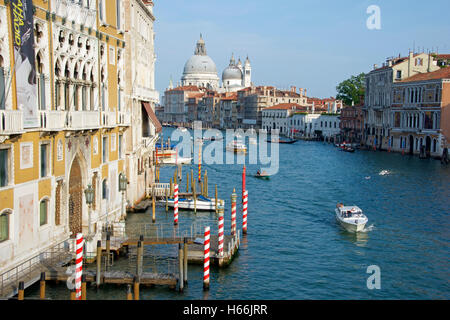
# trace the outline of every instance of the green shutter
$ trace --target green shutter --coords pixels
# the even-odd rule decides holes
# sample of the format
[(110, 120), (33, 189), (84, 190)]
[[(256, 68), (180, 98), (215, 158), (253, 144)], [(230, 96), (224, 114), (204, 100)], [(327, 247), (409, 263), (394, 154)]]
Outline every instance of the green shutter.
[(0, 242), (5, 241), (9, 239), (9, 215), (7, 214), (5, 214), (0, 216)]
[(1, 150), (0, 151), (0, 187), (3, 187), (8, 185), (8, 151), (7, 149), (3, 149)]
[(41, 201), (40, 206), (40, 226), (47, 224), (47, 201), (43, 200), (45, 201)]

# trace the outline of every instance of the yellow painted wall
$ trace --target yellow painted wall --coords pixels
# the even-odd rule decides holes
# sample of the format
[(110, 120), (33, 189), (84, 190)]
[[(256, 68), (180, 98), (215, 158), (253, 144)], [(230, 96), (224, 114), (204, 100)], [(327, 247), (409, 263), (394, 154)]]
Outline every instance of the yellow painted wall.
[(7, 208), (12, 209), (14, 208), (14, 190), (15, 189), (11, 188), (9, 189), (8, 189), (0, 191), (0, 212)]
[(38, 188), (38, 199), (40, 200), (44, 197), (51, 197), (51, 186), (52, 188), (51, 180), (52, 179), (49, 178), (39, 181)]
[[(25, 183), (39, 178), (39, 132), (32, 132), (23, 134), (19, 140), (14, 144), (14, 172), (15, 184)], [(26, 143), (30, 141), (33, 145), (33, 168), (22, 169), (20, 168), (21, 146), (22, 143)]]

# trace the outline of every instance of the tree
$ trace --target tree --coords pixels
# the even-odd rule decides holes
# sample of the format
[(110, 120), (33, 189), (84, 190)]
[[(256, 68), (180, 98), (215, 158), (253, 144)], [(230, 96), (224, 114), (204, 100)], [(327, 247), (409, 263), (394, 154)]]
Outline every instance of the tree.
[(357, 105), (364, 101), (365, 91), (365, 73), (360, 74), (352, 77), (342, 82), (336, 87), (337, 93), (336, 99), (342, 100), (345, 105), (352, 105), (353, 102), (356, 106)]

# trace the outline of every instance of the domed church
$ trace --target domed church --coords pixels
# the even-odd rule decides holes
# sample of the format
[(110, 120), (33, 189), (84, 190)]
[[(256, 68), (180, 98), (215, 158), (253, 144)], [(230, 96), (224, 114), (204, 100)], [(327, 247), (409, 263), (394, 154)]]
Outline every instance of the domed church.
[(216, 66), (214, 62), (207, 54), (204, 40), (202, 39), (202, 35), (200, 35), (200, 39), (198, 40), (194, 54), (185, 64), (184, 71), (181, 80), (182, 86), (196, 86), (214, 90), (218, 91), (219, 87), (219, 78), (217, 74)]
[(212, 59), (208, 56), (206, 51), (205, 42), (200, 33), (200, 38), (197, 42), (195, 51), (193, 56), (191, 56), (184, 66), (184, 71), (181, 80), (181, 86), (196, 86), (220, 92), (231, 92), (240, 90), (251, 85), (251, 66), (248, 56), (243, 66), (240, 58), (237, 65), (233, 53), (229, 65), (222, 73), (222, 86), (219, 85), (219, 77), (218, 77), (216, 65)]

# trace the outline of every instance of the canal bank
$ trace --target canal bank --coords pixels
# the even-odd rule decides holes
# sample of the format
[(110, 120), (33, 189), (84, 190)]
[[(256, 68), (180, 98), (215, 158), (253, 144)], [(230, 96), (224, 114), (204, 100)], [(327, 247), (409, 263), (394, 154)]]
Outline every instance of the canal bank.
[[(433, 160), (420, 160), (416, 157), (393, 153), (364, 151), (345, 153), (331, 145), (320, 142), (300, 141), (292, 145), (280, 145), (280, 171), (268, 181), (252, 178), (260, 166), (247, 164), (247, 187), (249, 191), (248, 234), (241, 239), (239, 252), (230, 266), (224, 269), (211, 268), (211, 289), (205, 294), (202, 289), (203, 266), (189, 266), (189, 284), (182, 294), (164, 287), (143, 288), (140, 293), (140, 299), (399, 299), (448, 299), (450, 290), (448, 282), (449, 267), (448, 263), (449, 223), (448, 214), (450, 169)], [(208, 173), (210, 186), (219, 184), (219, 198), (228, 200), (235, 187), (239, 194), (242, 165), (201, 165)], [(359, 205), (369, 218), (368, 231), (357, 235), (349, 234), (342, 230), (334, 218), (334, 208), (338, 202)], [(100, 291), (88, 287), (88, 299), (125, 299), (125, 289), (107, 285)], [(157, 261), (166, 262), (176, 256), (177, 246), (146, 247), (146, 253)], [(189, 222), (216, 223), (216, 213), (180, 212), (180, 224)], [(380, 266), (381, 273), (381, 290), (367, 289), (367, 268), (372, 265)], [(143, 223), (151, 223), (152, 215), (150, 207), (146, 213), (129, 214), (126, 228)], [(50, 298), (65, 299), (69, 297), (68, 289), (61, 285), (48, 284), (47, 292)], [(173, 222), (173, 212), (166, 213), (163, 206), (156, 209), (157, 221)], [(173, 175), (173, 167), (161, 168), (160, 181), (168, 181)], [(225, 231), (230, 229), (230, 206), (228, 201), (225, 214)], [(27, 296), (39, 296), (39, 285), (26, 291)], [(243, 222), (238, 205), (237, 226)], [(165, 128), (164, 137), (170, 136), (170, 131)], [(183, 167), (186, 173), (191, 167)]]

